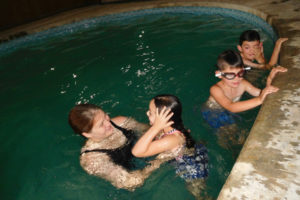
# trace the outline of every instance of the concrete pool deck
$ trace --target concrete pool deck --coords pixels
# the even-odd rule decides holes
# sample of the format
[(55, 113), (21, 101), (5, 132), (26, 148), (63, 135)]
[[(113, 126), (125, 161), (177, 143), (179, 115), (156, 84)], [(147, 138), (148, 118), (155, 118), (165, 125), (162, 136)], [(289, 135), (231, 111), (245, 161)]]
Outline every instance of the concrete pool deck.
[(208, 2), (200, 0), (193, 1), (159, 0), (153, 0), (151, 1), (99, 5), (73, 10), (8, 30), (0, 32), (0, 40), (4, 41), (23, 35), (34, 33), (54, 27), (84, 19), (120, 12), (131, 11), (141, 9), (174, 6), (209, 6), (235, 9), (251, 13), (260, 17), (265, 20), (276, 29), (280, 37), (287, 37), (290, 39), (283, 44), (280, 57), (280, 64), (288, 69), (287, 73), (278, 75), (273, 82), (274, 85), (280, 88), (280, 91), (269, 96), (262, 106), (249, 136), (231, 172), (218, 197), (219, 200), (232, 199), (274, 199), (279, 200), (284, 199), (293, 200), (300, 199), (300, 78), (300, 0), (266, 0), (262, 1), (254, 0), (216, 0)]

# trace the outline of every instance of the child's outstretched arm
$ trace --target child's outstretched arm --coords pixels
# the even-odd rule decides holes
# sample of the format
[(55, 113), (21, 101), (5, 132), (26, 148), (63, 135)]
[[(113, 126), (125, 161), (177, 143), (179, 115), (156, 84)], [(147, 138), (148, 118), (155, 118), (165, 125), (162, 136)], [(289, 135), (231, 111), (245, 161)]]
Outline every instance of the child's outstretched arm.
[(285, 68), (280, 66), (276, 66), (278, 67), (273, 68), (270, 73), (267, 79), (267, 83), (266, 84), (267, 86), (271, 85), (272, 81), (277, 73), (280, 72), (285, 72), (288, 70)]
[(272, 55), (270, 59), (270, 60), (266, 66), (267, 69), (271, 69), (276, 63), (277, 65), (279, 54), (281, 49), (282, 43), (288, 40), (288, 38), (280, 38), (276, 41), (275, 45)]
[(168, 127), (173, 124), (173, 122), (168, 120), (172, 117), (173, 113), (170, 113), (170, 109), (163, 108), (160, 113), (156, 108), (155, 120), (153, 124), (147, 132), (139, 139), (135, 145), (132, 150), (132, 154), (137, 157), (146, 157), (155, 155), (171, 149), (177, 146), (178, 145), (178, 141), (173, 137), (165, 137), (159, 140), (154, 140), (155, 136), (161, 132), (164, 128)]
[(278, 91), (278, 88), (274, 87), (275, 86), (270, 86), (262, 91), (252, 86), (251, 90), (253, 90), (251, 92), (247, 91), (249, 93), (255, 96), (257, 96), (253, 98), (248, 100), (236, 102), (234, 102), (227, 97), (223, 92), (221, 88), (215, 85), (211, 87), (210, 93), (213, 98), (224, 108), (229, 111), (235, 113), (242, 112), (256, 107), (262, 104), (264, 100), (267, 95)]

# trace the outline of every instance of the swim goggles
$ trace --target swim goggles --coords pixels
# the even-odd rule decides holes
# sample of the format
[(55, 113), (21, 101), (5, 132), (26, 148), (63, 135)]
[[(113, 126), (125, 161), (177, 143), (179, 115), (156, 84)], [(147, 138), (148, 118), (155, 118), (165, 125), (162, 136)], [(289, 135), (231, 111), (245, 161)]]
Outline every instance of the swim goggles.
[(217, 77), (222, 76), (228, 80), (232, 80), (237, 76), (241, 78), (242, 77), (245, 75), (246, 71), (251, 69), (251, 67), (246, 67), (244, 68), (237, 73), (230, 72), (226, 73), (221, 72), (214, 75)]

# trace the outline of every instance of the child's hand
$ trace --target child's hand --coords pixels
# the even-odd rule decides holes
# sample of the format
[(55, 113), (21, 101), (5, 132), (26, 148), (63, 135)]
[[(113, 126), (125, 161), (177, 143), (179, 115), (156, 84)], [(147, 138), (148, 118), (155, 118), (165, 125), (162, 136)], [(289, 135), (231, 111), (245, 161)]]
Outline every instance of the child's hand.
[(174, 123), (173, 121), (169, 121), (169, 119), (173, 116), (173, 112), (171, 112), (171, 110), (166, 108), (165, 106), (160, 112), (158, 112), (158, 108), (156, 108), (155, 120), (153, 124), (153, 127), (155, 127), (160, 130), (161, 130), (173, 124)]
[(279, 45), (280, 45), (284, 42), (288, 40), (288, 38), (279, 38), (276, 42), (275, 46), (276, 44), (276, 46)]
[(286, 72), (287, 70), (287, 68), (283, 67), (278, 65), (278, 66), (273, 68), (271, 72), (271, 73), (274, 72), (272, 73), (282, 72)]
[(287, 70), (288, 69), (281, 66), (276, 66), (278, 67), (274, 67), (271, 71), (267, 79), (267, 85), (271, 85), (271, 83), (273, 79), (278, 72), (286, 72)]
[(278, 91), (280, 89), (271, 85), (268, 86), (266, 86), (262, 91), (259, 97), (261, 100), (261, 102), (263, 102), (268, 94), (274, 93)]
[(266, 62), (265, 61), (264, 54), (263, 43), (259, 43), (261, 44), (255, 49), (255, 59), (258, 63), (262, 64)]

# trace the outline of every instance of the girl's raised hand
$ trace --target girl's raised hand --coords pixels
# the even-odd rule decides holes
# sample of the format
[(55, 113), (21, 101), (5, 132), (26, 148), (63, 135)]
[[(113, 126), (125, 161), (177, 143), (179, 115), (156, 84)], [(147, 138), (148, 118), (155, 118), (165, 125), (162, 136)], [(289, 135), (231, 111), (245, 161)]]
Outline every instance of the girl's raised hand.
[(163, 129), (170, 126), (174, 123), (173, 121), (169, 121), (172, 116), (173, 116), (173, 112), (171, 112), (171, 109), (164, 107), (159, 113), (158, 108), (156, 108), (155, 119), (153, 125), (155, 127), (158, 129), (162, 130)]

